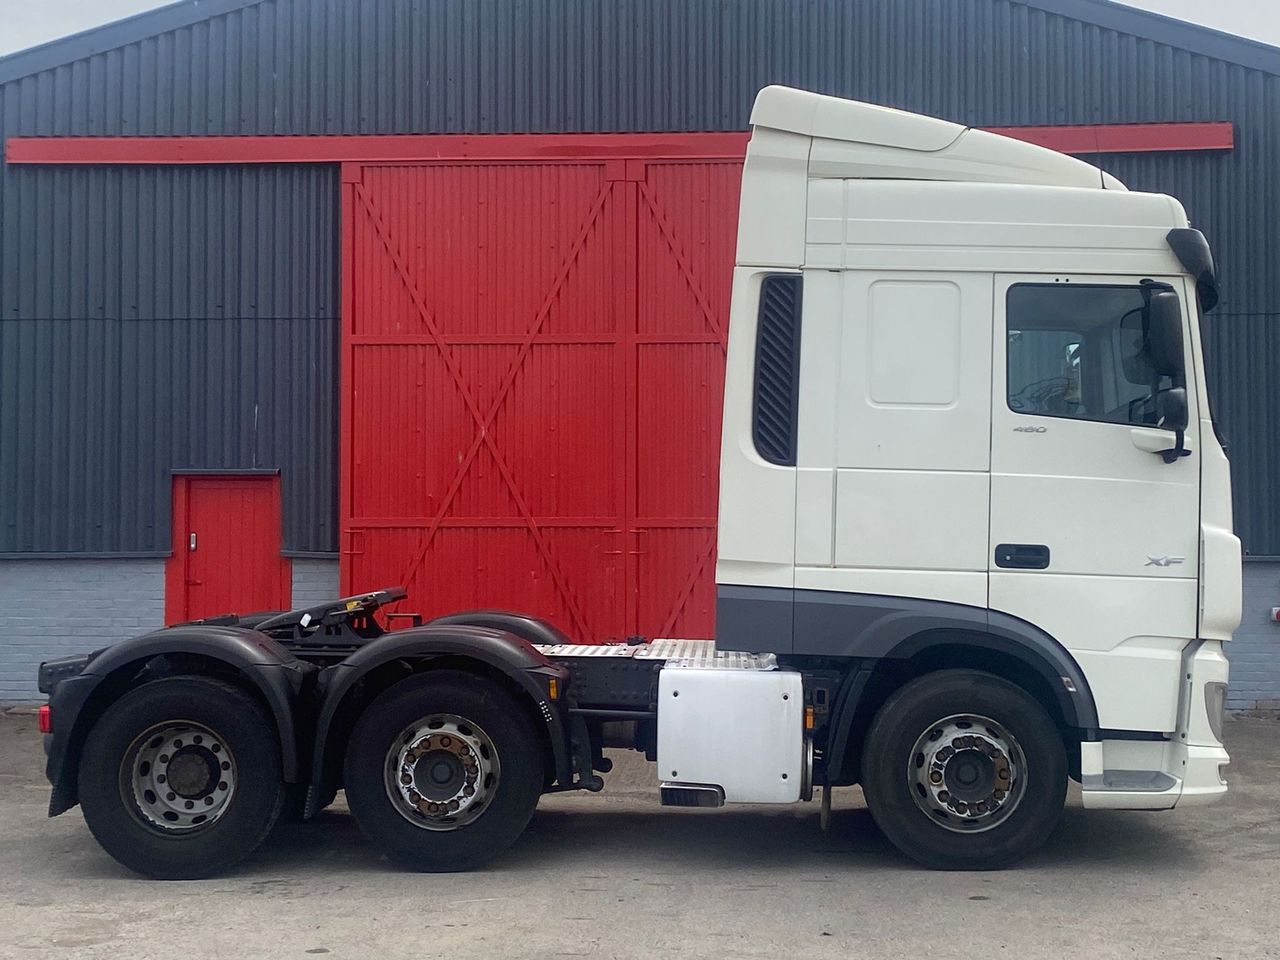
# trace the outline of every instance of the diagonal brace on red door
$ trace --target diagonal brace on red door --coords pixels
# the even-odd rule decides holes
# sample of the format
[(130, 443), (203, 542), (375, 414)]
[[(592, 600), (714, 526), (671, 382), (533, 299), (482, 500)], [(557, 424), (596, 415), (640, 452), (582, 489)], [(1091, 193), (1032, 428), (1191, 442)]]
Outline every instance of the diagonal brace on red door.
[(386, 221), (363, 184), (356, 184), (356, 193), (423, 322), (434, 340), (449, 373), (476, 425), (476, 436), (462, 460), (433, 520), (423, 535), (404, 578), (408, 583), (416, 574), (482, 446), (487, 446), (506, 486), (526, 524), (581, 637), (589, 639), (590, 633), (580, 609), (542, 531), (489, 430), (508, 395), (600, 215), (612, 185), (605, 182), (558, 271), (553, 284), (519, 346), (517, 354), (488, 410), (481, 411), (455, 354), (446, 342), (392, 235)]

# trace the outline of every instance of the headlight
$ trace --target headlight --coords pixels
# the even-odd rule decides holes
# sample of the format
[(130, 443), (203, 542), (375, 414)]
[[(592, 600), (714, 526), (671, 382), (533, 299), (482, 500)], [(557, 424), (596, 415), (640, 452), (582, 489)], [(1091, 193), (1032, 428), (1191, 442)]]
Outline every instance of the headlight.
[(1204, 690), (1206, 715), (1212, 732), (1220, 744), (1223, 740), (1223, 726), (1227, 686), (1226, 682), (1206, 682)]

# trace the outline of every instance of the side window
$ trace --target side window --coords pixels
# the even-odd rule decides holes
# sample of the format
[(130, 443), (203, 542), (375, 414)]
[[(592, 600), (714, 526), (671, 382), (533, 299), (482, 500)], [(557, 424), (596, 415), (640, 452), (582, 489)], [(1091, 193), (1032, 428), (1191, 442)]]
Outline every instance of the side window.
[(1158, 422), (1157, 399), (1161, 392), (1184, 384), (1157, 372), (1150, 360), (1147, 304), (1152, 290), (1168, 290), (1164, 285), (1101, 286), (1056, 284), (1020, 284), (1012, 286), (1007, 293), (1007, 403), (1013, 412), (1121, 424), (1150, 425)]

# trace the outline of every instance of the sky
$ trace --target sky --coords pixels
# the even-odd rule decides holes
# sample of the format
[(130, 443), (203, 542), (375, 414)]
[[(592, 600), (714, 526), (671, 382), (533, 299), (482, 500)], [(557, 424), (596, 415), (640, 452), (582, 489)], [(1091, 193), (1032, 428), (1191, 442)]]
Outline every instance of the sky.
[[(22, 0), (0, 0), (0, 56), (165, 4), (167, 0)], [(1125, 0), (1128, 4), (1280, 46), (1280, 0)]]

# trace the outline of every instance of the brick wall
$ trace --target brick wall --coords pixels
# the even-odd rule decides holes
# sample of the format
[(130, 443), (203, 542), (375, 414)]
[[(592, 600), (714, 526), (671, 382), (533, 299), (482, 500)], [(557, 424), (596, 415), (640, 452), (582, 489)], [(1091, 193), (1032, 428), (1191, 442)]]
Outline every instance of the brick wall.
[(338, 586), (339, 573), (337, 560), (294, 558), (292, 562), (292, 607), (297, 608), (311, 606), (340, 596)]
[(164, 559), (126, 560), (61, 559), (57, 560), (0, 560), (0, 703), (21, 703), (43, 699), (36, 688), (36, 671), (40, 660), (93, 650), (164, 625)]
[[(0, 560), (0, 704), (28, 703), (43, 699), (36, 687), (36, 670), (40, 661), (63, 655), (87, 652), (164, 625), (164, 559), (59, 559), (55, 560)], [(292, 606), (310, 605), (338, 596), (338, 565), (335, 559), (292, 559)]]
[(1271, 608), (1280, 605), (1280, 562), (1259, 562), (1247, 562), (1244, 566), (1244, 596), (1242, 621), (1233, 641), (1225, 646), (1231, 664), (1228, 709), (1280, 711), (1280, 624), (1269, 620)]

